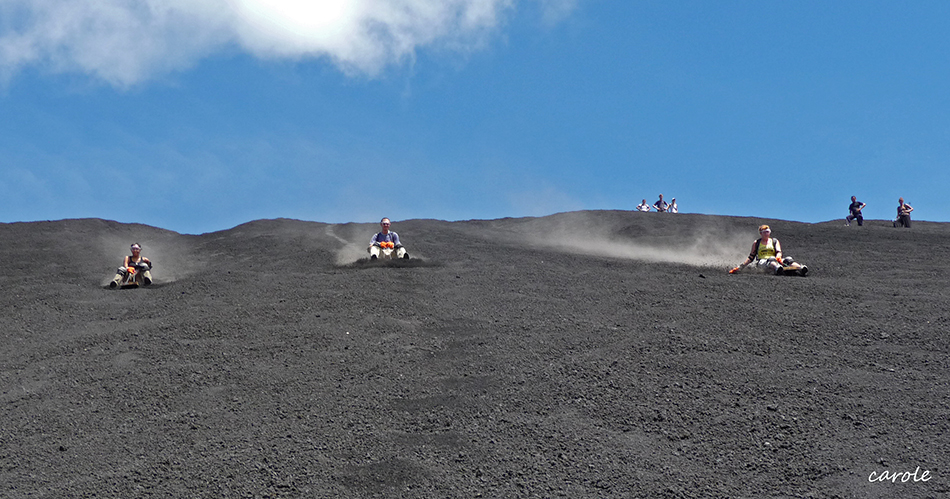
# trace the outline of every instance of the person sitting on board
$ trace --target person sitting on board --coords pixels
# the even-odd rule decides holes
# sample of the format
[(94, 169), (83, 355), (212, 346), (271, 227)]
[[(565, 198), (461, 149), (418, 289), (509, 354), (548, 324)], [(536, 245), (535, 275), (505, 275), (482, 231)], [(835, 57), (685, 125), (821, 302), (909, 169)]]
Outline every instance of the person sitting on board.
[(136, 272), (142, 272), (142, 281), (145, 286), (151, 285), (152, 281), (150, 271), (152, 264), (148, 258), (141, 256), (141, 245), (135, 242), (131, 246), (131, 251), (132, 255), (124, 257), (123, 266), (118, 268), (115, 276), (110, 283), (110, 287), (116, 288), (129, 273), (129, 267), (134, 268)]
[(756, 270), (782, 275), (787, 267), (803, 276), (808, 272), (807, 266), (796, 263), (791, 257), (783, 257), (781, 245), (778, 239), (771, 237), (771, 229), (767, 224), (759, 227), (760, 238), (754, 242), (750, 253), (746, 260), (730, 271), (730, 273), (736, 273), (744, 269), (751, 264)]
[(373, 236), (368, 251), (372, 260), (378, 259), (381, 252), (382, 244), (393, 245), (389, 247), (395, 248), (396, 258), (409, 259), (410, 257), (407, 251), (400, 242), (398, 234), (390, 230), (391, 222), (387, 217), (380, 220), (381, 231)]

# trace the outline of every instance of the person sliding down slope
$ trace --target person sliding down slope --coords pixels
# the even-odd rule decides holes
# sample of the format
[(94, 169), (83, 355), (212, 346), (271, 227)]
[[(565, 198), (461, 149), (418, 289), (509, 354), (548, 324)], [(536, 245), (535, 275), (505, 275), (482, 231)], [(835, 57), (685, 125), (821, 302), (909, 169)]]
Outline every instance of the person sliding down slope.
[(378, 259), (381, 255), (385, 257), (391, 257), (392, 251), (395, 250), (396, 258), (409, 259), (410, 257), (404, 246), (400, 242), (398, 234), (390, 230), (391, 222), (388, 218), (384, 218), (380, 221), (381, 231), (373, 236), (368, 251), (372, 260)]
[[(141, 256), (141, 246), (137, 243), (133, 243), (131, 246), (132, 255), (124, 258), (122, 267), (118, 268), (115, 276), (110, 283), (110, 287), (115, 288), (131, 273), (133, 274), (137, 273), (141, 275), (141, 281), (143, 285), (147, 286), (152, 283), (152, 278), (150, 272), (152, 265), (151, 261), (147, 258)], [(136, 277), (136, 283), (140, 280)]]
[(754, 242), (750, 253), (745, 261), (729, 271), (731, 273), (737, 273), (747, 268), (751, 264), (753, 269), (762, 272), (780, 275), (785, 273), (803, 275), (807, 275), (808, 267), (795, 262), (791, 257), (783, 257), (781, 245), (777, 238), (771, 238), (771, 229), (767, 224), (759, 227), (760, 238)]

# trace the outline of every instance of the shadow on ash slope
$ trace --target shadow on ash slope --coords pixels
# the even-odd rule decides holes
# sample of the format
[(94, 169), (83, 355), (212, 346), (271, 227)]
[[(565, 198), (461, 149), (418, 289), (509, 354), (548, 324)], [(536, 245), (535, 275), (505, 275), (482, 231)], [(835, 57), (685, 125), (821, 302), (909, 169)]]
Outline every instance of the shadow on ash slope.
[(530, 247), (541, 248), (574, 254), (662, 263), (674, 263), (707, 268), (731, 268), (743, 260), (748, 252), (749, 235), (736, 233), (726, 234), (710, 229), (661, 242), (645, 242), (613, 233), (610, 229), (585, 224), (572, 227), (560, 225), (552, 230), (523, 232), (517, 236), (520, 243)]

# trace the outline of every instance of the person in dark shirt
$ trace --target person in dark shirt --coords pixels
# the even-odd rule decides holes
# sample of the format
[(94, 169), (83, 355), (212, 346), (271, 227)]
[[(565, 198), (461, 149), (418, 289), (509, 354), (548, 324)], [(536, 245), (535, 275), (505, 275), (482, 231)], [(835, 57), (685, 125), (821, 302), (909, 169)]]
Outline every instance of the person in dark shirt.
[(141, 256), (141, 245), (134, 242), (131, 246), (131, 251), (132, 255), (124, 258), (122, 266), (118, 268), (116, 274), (110, 283), (110, 287), (114, 288), (120, 285), (123, 279), (131, 272), (141, 272), (143, 285), (147, 286), (152, 283), (152, 277), (150, 273), (152, 266), (151, 261), (147, 258)]
[(897, 217), (894, 223), (894, 227), (901, 226), (907, 228), (911, 228), (911, 222), (910, 213), (915, 209), (905, 202), (902, 196), (899, 200), (899, 205), (897, 208)]
[(846, 218), (846, 225), (850, 226), (852, 220), (857, 220), (857, 224), (860, 226), (863, 226), (863, 219), (862, 210), (867, 204), (860, 202), (856, 200), (856, 196), (851, 196), (851, 203), (849, 207), (849, 214)]

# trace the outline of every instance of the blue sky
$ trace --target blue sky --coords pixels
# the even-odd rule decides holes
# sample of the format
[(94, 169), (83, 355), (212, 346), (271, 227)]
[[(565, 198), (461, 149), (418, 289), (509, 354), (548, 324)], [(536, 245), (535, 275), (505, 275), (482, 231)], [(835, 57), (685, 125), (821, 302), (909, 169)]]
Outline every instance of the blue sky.
[(0, 0), (0, 222), (92, 217), (148, 224), (190, 234), (221, 230), (255, 219), (285, 217), (326, 222), (373, 222), (381, 217), (459, 219), (535, 216), (580, 209), (632, 209), (641, 199), (676, 198), (683, 212), (755, 216), (815, 222), (844, 217), (851, 194), (867, 204), (866, 217), (891, 219), (900, 195), (916, 208), (916, 219), (950, 222), (945, 193), (950, 182), (950, 1), (842, 1), (340, 0), (327, 9), (322, 3), (287, 0)]

